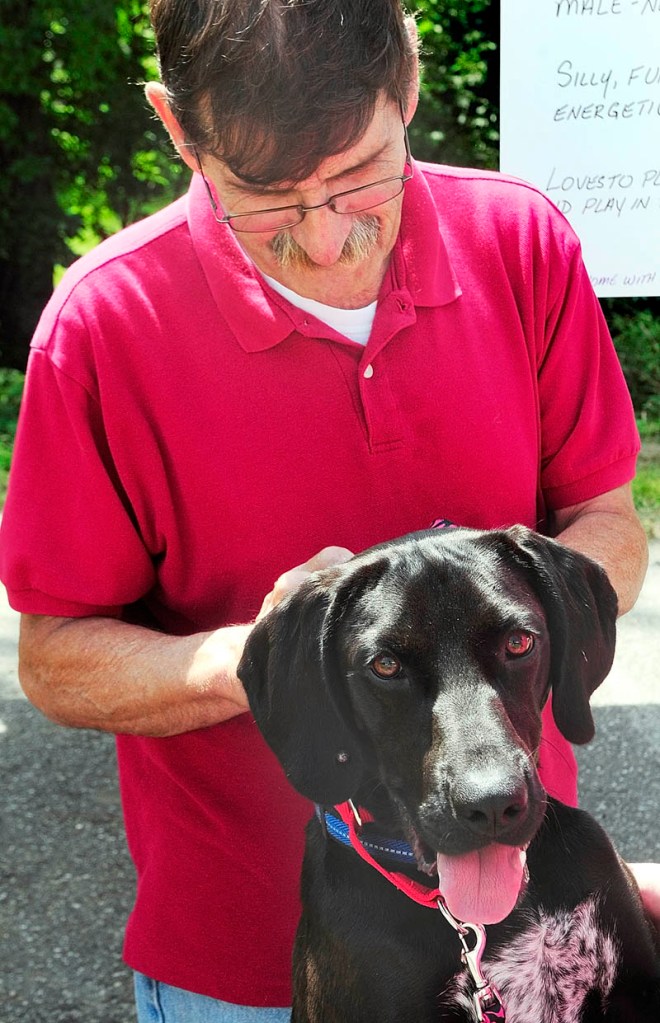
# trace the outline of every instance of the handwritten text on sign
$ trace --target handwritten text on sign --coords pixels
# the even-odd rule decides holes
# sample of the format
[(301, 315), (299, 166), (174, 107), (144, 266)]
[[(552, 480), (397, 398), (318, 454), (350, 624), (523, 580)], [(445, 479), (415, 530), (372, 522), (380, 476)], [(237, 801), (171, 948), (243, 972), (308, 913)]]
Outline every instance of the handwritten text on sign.
[(540, 187), (569, 219), (582, 240), (585, 262), (599, 295), (660, 295), (660, 0), (518, 0), (501, 0), (502, 20), (501, 170), (525, 179)]

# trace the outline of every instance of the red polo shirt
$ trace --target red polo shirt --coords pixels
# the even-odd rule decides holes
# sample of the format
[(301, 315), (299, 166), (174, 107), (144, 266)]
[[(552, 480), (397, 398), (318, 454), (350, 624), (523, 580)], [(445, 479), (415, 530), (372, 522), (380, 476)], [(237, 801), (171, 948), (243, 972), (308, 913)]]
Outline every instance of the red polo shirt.
[[(24, 613), (122, 616), (179, 635), (252, 619), (277, 575), (332, 543), (355, 550), (429, 524), (439, 515), (473, 527), (541, 526), (547, 511), (592, 498), (632, 479), (638, 442), (627, 391), (573, 233), (555, 209), (533, 188), (493, 174), (419, 165), (405, 192), (402, 226), (366, 349), (348, 340), (269, 289), (228, 230), (213, 221), (198, 177), (186, 198), (110, 239), (70, 269), (46, 310), (35, 334), (2, 534), (2, 574), (13, 606)], [(228, 1001), (256, 1005), (288, 1005), (291, 943), (298, 913), (297, 892), (303, 828), (310, 807), (291, 790), (248, 714), (222, 725), (170, 738), (117, 738), (128, 841), (138, 874), (137, 901), (128, 925), (125, 953), (130, 965), (159, 980)], [(546, 731), (544, 778), (558, 795), (574, 800), (574, 761), (565, 741)]]

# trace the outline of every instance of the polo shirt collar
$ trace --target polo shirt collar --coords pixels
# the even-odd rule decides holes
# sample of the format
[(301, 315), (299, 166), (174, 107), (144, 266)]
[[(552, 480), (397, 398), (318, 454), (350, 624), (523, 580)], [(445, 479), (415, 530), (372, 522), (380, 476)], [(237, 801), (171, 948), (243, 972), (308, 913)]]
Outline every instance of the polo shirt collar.
[[(219, 224), (213, 218), (201, 176), (194, 173), (187, 198), (187, 219), (194, 249), (219, 312), (245, 351), (252, 352), (264, 351), (275, 346), (304, 325), (306, 314), (271, 289), (242, 248), (230, 228)], [(440, 230), (437, 211), (425, 177), (417, 164), (415, 175), (406, 186), (399, 237), (393, 250), (390, 269), (383, 284), (380, 299), (392, 290), (407, 291), (413, 303), (420, 306), (444, 305), (456, 299), (460, 292)], [(329, 327), (329, 336), (335, 336)]]
[(419, 164), (415, 164), (415, 175), (406, 185), (399, 237), (392, 254), (392, 265), (395, 275), (403, 274), (403, 278), (397, 281), (398, 287), (406, 287), (415, 306), (440, 306), (450, 303), (460, 296), (461, 288), (454, 271), (442, 232), (437, 207), (430, 190), (429, 185)]

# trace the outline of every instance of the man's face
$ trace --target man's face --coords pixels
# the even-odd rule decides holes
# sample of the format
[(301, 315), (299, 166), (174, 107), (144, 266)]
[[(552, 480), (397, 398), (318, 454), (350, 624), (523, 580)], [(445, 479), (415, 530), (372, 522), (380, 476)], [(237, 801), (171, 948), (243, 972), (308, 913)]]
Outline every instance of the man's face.
[[(358, 214), (336, 214), (328, 206), (308, 212), (298, 225), (275, 233), (236, 233), (238, 241), (260, 270), (298, 293), (332, 305), (350, 308), (366, 304), (376, 298), (399, 230), (403, 194), (382, 205)], [(234, 215), (267, 208), (299, 204), (307, 207), (323, 203), (334, 194), (404, 173), (405, 154), (404, 133), (400, 112), (394, 103), (380, 101), (371, 123), (358, 143), (341, 154), (327, 158), (307, 180), (293, 183), (285, 182), (269, 187), (256, 187), (237, 178), (223, 162), (213, 157), (203, 157), (203, 167), (224, 213)]]

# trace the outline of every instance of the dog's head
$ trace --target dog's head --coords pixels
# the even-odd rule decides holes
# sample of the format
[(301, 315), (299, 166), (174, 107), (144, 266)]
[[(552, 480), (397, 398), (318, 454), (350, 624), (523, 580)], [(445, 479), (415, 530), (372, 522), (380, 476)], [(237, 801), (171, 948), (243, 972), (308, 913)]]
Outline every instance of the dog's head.
[(316, 573), (254, 627), (238, 669), (257, 723), (295, 788), (309, 798), (326, 806), (357, 797), (368, 807), (381, 799), (407, 833), (432, 852), (460, 853), (492, 841), (521, 846), (531, 838), (543, 814), (544, 797), (535, 769), (543, 704), (551, 692), (555, 721), (570, 742), (585, 743), (594, 733), (588, 698), (609, 672), (614, 652), (616, 598), (603, 570), (590, 560), (521, 526), (501, 531), (426, 531), (375, 547), (339, 567)]

